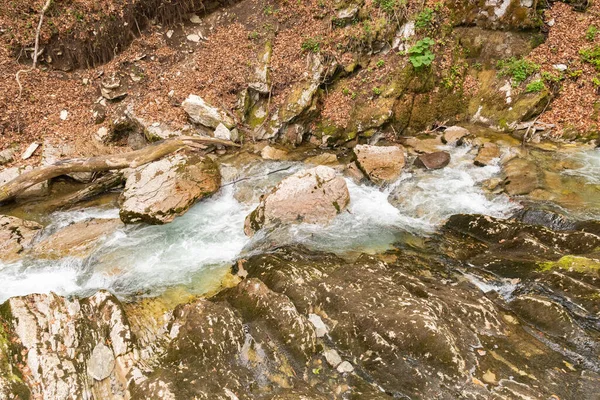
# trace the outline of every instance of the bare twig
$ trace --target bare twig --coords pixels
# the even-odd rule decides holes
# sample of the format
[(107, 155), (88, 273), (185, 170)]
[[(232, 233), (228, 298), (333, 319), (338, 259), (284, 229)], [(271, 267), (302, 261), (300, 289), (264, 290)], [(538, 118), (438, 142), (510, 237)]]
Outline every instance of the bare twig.
[(35, 39), (32, 67), (26, 69), (22, 69), (17, 72), (15, 76), (19, 89), (19, 94), (18, 98), (20, 99), (22, 95), (22, 90), (23, 88), (20, 79), (20, 74), (30, 72), (37, 68), (38, 57), (40, 53), (39, 48), (39, 39), (44, 17), (51, 4), (52, 0), (47, 0), (44, 6), (41, 11), (38, 25), (36, 30)]

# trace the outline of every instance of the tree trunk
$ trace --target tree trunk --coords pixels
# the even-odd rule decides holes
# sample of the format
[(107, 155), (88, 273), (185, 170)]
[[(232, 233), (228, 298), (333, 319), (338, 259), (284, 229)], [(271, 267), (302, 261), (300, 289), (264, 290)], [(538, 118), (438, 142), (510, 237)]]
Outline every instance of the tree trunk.
[(49, 165), (40, 167), (23, 173), (0, 188), (0, 203), (10, 200), (23, 191), (36, 184), (59, 176), (77, 172), (95, 172), (137, 167), (156, 160), (196, 143), (220, 144), (226, 146), (241, 147), (234, 142), (207, 137), (183, 136), (177, 138), (169, 139), (149, 145), (139, 150), (121, 154), (82, 158), (61, 160)]

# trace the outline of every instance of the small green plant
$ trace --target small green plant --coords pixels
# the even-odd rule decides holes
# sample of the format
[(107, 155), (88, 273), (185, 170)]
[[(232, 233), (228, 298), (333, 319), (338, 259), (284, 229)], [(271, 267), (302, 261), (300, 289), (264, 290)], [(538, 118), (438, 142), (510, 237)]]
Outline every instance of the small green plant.
[(377, 67), (380, 68), (384, 67), (385, 65), (385, 61), (383, 60), (379, 60), (376, 64)]
[(499, 69), (499, 74), (502, 76), (507, 76), (511, 78), (513, 87), (517, 87), (529, 77), (540, 69), (539, 65), (525, 59), (518, 59), (513, 57), (509, 59), (499, 61), (497, 65)]
[(352, 92), (351, 99), (354, 100), (357, 98), (357, 94), (356, 92)]
[(350, 95), (350, 90), (347, 88), (343, 88), (342, 93), (345, 95)]
[(259, 38), (259, 33), (255, 31), (248, 33), (248, 39), (253, 40), (255, 40)]
[(416, 18), (415, 19), (415, 27), (422, 30), (430, 27), (432, 23), (433, 19), (434, 10), (430, 8), (425, 8), (424, 10), (417, 14)]
[(435, 44), (434, 40), (428, 37), (426, 37), (416, 42), (417, 43), (408, 50), (409, 60), (415, 69), (421, 68), (425, 66), (430, 66), (434, 60), (435, 56), (431, 50), (431, 47)]
[(541, 76), (544, 81), (556, 83), (559, 82), (564, 79), (563, 73), (557, 74), (552, 73), (545, 71), (541, 73)]
[(591, 42), (595, 39), (598, 32), (598, 28), (593, 25), (590, 25), (587, 30), (585, 36), (587, 40)]
[(538, 93), (545, 89), (545, 87), (544, 82), (540, 79), (539, 79), (529, 83), (526, 87), (526, 93)]
[(375, 3), (380, 9), (389, 14), (393, 14), (397, 11), (402, 7), (406, 5), (406, 0), (375, 0)]
[(277, 13), (278, 11), (271, 5), (266, 5), (263, 10), (264, 15), (265, 15), (269, 16)]
[(378, 96), (381, 95), (382, 91), (380, 88), (376, 87), (374, 87), (373, 90), (373, 94)]
[(567, 73), (568, 77), (575, 80), (582, 76), (583, 72), (580, 68), (579, 70), (568, 71)]
[(313, 38), (306, 38), (302, 43), (301, 47), (303, 51), (309, 51), (314, 53), (318, 53), (320, 50), (321, 43), (320, 41), (320, 37), (317, 37)]
[(482, 63), (478, 62), (477, 62), (472, 65), (472, 66), (475, 70), (480, 71), (484, 68), (483, 67)]
[(600, 70), (600, 46), (596, 46), (592, 48), (582, 49), (579, 51), (582, 61), (593, 65), (596, 70)]
[(592, 84), (596, 87), (600, 87), (600, 78), (597, 76), (592, 79)]

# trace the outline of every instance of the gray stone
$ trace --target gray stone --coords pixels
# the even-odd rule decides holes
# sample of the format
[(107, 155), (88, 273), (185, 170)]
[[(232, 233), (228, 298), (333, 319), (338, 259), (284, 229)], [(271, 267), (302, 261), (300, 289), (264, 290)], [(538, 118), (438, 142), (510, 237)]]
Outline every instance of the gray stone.
[(220, 186), (220, 176), (218, 168), (209, 158), (202, 158), (196, 154), (178, 153), (137, 168), (127, 179), (125, 188), (120, 198), (120, 217), (124, 223), (144, 222), (156, 224), (170, 223), (175, 217), (184, 213), (197, 201), (217, 191)]
[[(0, 171), (0, 186), (1, 186), (12, 180), (16, 178), (23, 173), (31, 170), (34, 168), (31, 166), (27, 166), (23, 167), (18, 167), (6, 168)], [(39, 197), (48, 194), (49, 186), (48, 181), (44, 181), (34, 185), (25, 190), (18, 195), (17, 198)]]
[(263, 227), (279, 224), (309, 223), (316, 224), (328, 224), (341, 212), (347, 207), (350, 198), (346, 182), (342, 177), (338, 177), (332, 168), (324, 166), (318, 166), (314, 168), (299, 172), (285, 179), (268, 194), (263, 197), (259, 205), (246, 219), (244, 229), (245, 233), (250, 236)]
[(226, 140), (232, 140), (231, 133), (231, 132), (226, 126), (221, 123), (219, 123), (214, 132), (214, 137), (219, 139)]
[(211, 128), (215, 128), (222, 123), (226, 128), (231, 128), (235, 125), (233, 120), (223, 111), (206, 103), (200, 96), (194, 95), (189, 95), (187, 99), (182, 104), (182, 106), (192, 122)]
[(24, 160), (30, 158), (39, 147), (40, 146), (38, 143), (34, 142), (32, 143), (31, 143), (22, 155), (21, 158)]
[(371, 181), (377, 184), (388, 184), (393, 182), (399, 178), (405, 163), (404, 149), (400, 146), (383, 146), (357, 145), (354, 149), (357, 164), (362, 171), (366, 174)]
[(313, 325), (315, 329), (315, 333), (317, 337), (324, 337), (328, 332), (328, 328), (322, 320), (321, 317), (315, 314), (309, 314), (309, 315), (308, 319)]
[(459, 126), (452, 126), (447, 128), (446, 129), (442, 137), (442, 142), (446, 144), (452, 145), (456, 145), (461, 144), (463, 138), (471, 134), (467, 129)]
[(340, 373), (348, 373), (353, 372), (354, 368), (351, 363), (347, 361), (343, 361), (342, 363), (338, 365), (337, 370)]
[(334, 368), (335, 368), (342, 363), (342, 359), (339, 355), (337, 351), (333, 349), (328, 349), (324, 351), (324, 355), (326, 359), (327, 362)]
[(1, 151), (0, 152), (0, 165), (3, 165), (9, 163), (13, 161), (16, 153), (16, 150), (13, 148), (8, 148)]
[(115, 365), (115, 358), (112, 350), (102, 343), (98, 343), (93, 350), (90, 360), (88, 362), (88, 372), (94, 379), (100, 381), (107, 378), (113, 372)]

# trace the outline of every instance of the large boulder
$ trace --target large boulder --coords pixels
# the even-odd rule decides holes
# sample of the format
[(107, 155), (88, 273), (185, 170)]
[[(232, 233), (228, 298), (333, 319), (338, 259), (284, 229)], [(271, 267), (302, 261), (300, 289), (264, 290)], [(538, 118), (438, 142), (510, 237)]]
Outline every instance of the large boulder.
[[(54, 294), (33, 294), (21, 297), (13, 297), (3, 304), (0, 319), (0, 343), (11, 343), (5, 354), (6, 359), (2, 360), (4, 346), (0, 346), (0, 360), (9, 364), (8, 373), (3, 373), (4, 363), (0, 363), (0, 399), (46, 399), (61, 400), (93, 398), (112, 399), (130, 398), (128, 390), (128, 375), (135, 361), (133, 353), (135, 345), (125, 314), (118, 300), (108, 292), (101, 291), (88, 298), (82, 299), (61, 297)], [(12, 381), (13, 391), (8, 397), (3, 397), (2, 380)]]
[(18, 258), (23, 251), (32, 244), (32, 242), (41, 229), (41, 225), (35, 222), (22, 219), (10, 216), (0, 215), (0, 261), (5, 262), (13, 261)]
[(188, 153), (178, 153), (162, 159), (137, 168), (127, 179), (125, 188), (120, 198), (120, 218), (124, 223), (144, 222), (155, 224), (162, 224), (170, 222), (177, 216), (183, 214), (197, 201), (216, 192), (220, 186), (220, 174), (217, 166), (211, 159)]
[(233, 120), (223, 111), (205, 102), (200, 96), (194, 95), (189, 95), (187, 99), (182, 104), (182, 106), (192, 122), (211, 128), (217, 128), (218, 125), (222, 123), (226, 128), (232, 128), (235, 124)]
[(397, 146), (382, 146), (358, 145), (353, 149), (357, 159), (357, 164), (362, 171), (366, 174), (371, 181), (377, 184), (388, 184), (396, 180), (400, 175), (405, 164), (404, 148)]
[(348, 205), (350, 199), (348, 189), (345, 180), (337, 175), (332, 168), (324, 166), (318, 166), (314, 168), (299, 172), (285, 179), (273, 189), (271, 193), (263, 197), (258, 207), (246, 218), (244, 230), (249, 237), (264, 226), (280, 223), (289, 224), (302, 222), (318, 224), (327, 224)]

